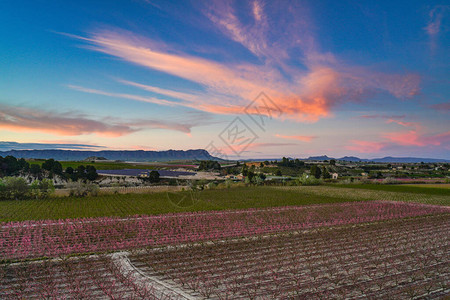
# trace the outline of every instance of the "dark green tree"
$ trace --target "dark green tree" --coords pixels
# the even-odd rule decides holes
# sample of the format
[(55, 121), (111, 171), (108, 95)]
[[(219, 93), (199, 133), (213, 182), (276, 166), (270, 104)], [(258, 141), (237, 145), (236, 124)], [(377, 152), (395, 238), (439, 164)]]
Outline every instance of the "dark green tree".
[(91, 181), (96, 180), (98, 176), (97, 172), (95, 167), (91, 165), (88, 165), (86, 168), (86, 179), (90, 180)]
[(247, 176), (248, 172), (248, 167), (245, 163), (242, 168), (242, 172), (241, 170), (243, 176)]
[(41, 168), (39, 164), (31, 164), (30, 168), (30, 172), (32, 176), (37, 177), (39, 177), (41, 174)]
[(17, 160), (14, 156), (6, 156), (3, 160), (3, 164), (2, 169), (4, 169), (3, 173), (7, 176), (13, 176), (18, 175), (18, 174), (20, 170), (21, 169)]
[(55, 162), (55, 160), (53, 159), (47, 159), (47, 161), (46, 159), (42, 165), (42, 169), (49, 171), (49, 172), (52, 171), (53, 166)]
[(149, 181), (152, 183), (156, 183), (160, 181), (160, 175), (158, 171), (152, 170), (149, 174)]
[(24, 158), (20, 158), (18, 161), (18, 165), (21, 171), (25, 173), (28, 173), (29, 171), (29, 164)]
[(322, 175), (324, 179), (329, 179), (331, 178), (331, 174), (330, 174), (325, 166), (323, 166), (322, 169)]
[(53, 164), (51, 171), (55, 174), (61, 175), (63, 173), (63, 169), (61, 163), (59, 161), (55, 161)]
[(316, 165), (312, 165), (310, 171), (312, 176), (313, 176), (318, 179), (321, 177), (321, 173), (322, 173), (320, 169), (321, 168)]

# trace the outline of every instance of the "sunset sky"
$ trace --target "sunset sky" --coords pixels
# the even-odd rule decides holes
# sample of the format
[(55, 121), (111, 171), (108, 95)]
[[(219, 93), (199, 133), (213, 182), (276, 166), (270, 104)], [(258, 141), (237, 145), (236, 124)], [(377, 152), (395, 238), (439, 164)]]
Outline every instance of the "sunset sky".
[(389, 156), (414, 156), (450, 159), (450, 6), (448, 1), (234, 1), (147, 1), (143, 0), (115, 1), (7, 1), (0, 1), (0, 150), (46, 148), (75, 149), (183, 150), (213, 147), (230, 158), (273, 158), (284, 156), (304, 158), (313, 155), (343, 156), (350, 155), (366, 158)]

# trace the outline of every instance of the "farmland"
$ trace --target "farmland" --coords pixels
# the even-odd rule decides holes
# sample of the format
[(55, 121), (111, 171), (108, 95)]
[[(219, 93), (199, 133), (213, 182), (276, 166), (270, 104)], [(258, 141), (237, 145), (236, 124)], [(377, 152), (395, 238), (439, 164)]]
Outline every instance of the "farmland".
[[(450, 198), (446, 189), (433, 188), (350, 185), (346, 186), (242, 187), (201, 191), (194, 195), (190, 192), (111, 195), (81, 198), (52, 198), (44, 200), (0, 201), (2, 218), (0, 233), (0, 294), (2, 299), (40, 299), (44, 298), (93, 299), (257, 299), (316, 298), (439, 299), (450, 293)], [(175, 206), (174, 199), (194, 202)]]
[[(375, 185), (376, 189), (362, 188), (358, 185), (345, 187), (335, 186), (307, 186), (285, 187), (240, 187), (224, 189), (205, 190), (194, 195), (194, 202), (191, 195), (188, 191), (175, 193), (123, 194), (115, 195), (111, 194), (92, 197), (79, 198), (75, 197), (53, 198), (42, 200), (0, 201), (0, 222), (13, 221), (79, 218), (85, 218), (109, 216), (116, 216), (151, 215), (178, 212), (186, 212), (264, 207), (272, 207), (326, 203), (332, 203), (352, 201), (375, 200), (408, 201), (449, 206), (450, 200), (448, 189), (428, 188), (422, 188), (418, 194), (416, 187), (400, 186), (401, 191), (381, 190), (386, 188), (391, 189), (396, 187)], [(182, 201), (178, 206), (173, 204)]]

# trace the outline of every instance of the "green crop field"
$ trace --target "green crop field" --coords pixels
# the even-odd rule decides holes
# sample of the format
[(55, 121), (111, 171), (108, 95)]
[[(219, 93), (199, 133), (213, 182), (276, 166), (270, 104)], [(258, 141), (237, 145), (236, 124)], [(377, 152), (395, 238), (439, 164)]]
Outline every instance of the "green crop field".
[(450, 192), (449, 185), (444, 184), (438, 185), (439, 184), (429, 185), (423, 184), (419, 185), (407, 184), (393, 185), (371, 184), (349, 184), (347, 185), (334, 185), (337, 187), (345, 188), (362, 189), (378, 191), (386, 191), (404, 193), (413, 193), (420, 194), (435, 195), (450, 196)]
[(447, 189), (398, 186), (373, 185), (369, 186), (362, 185), (336, 186), (250, 187), (237, 187), (226, 189), (215, 189), (192, 193), (187, 191), (183, 192), (140, 194), (113, 194), (82, 198), (68, 197), (52, 198), (44, 200), (0, 201), (0, 221), (11, 221), (49, 219), (60, 219), (86, 217), (113, 216), (127, 216), (141, 214), (159, 214), (177, 212), (201, 211), (283, 206), (354, 201), (386, 200), (395, 201), (408, 201), (442, 205), (450, 205), (450, 196)]
[(180, 212), (234, 209), (240, 209), (256, 207), (265, 207), (340, 202), (347, 201), (346, 199), (310, 194), (304, 194), (288, 190), (282, 191), (268, 187), (240, 187), (227, 189), (207, 190), (193, 194), (187, 191), (181, 192), (142, 194), (115, 194), (81, 198), (69, 197), (52, 198), (44, 200), (0, 201), (0, 221), (78, 218), (79, 217), (124, 216), (142, 214), (158, 214)]

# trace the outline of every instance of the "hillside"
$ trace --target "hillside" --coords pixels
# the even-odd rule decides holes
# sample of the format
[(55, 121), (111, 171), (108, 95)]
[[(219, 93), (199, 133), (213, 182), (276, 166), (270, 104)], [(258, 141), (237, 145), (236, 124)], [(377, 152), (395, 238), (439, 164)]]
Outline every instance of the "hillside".
[(138, 150), (134, 151), (126, 150), (118, 150), (114, 151), (110, 150), (98, 151), (68, 150), (20, 150), (0, 151), (0, 156), (4, 157), (10, 155), (19, 158), (24, 158), (28, 159), (32, 158), (37, 159), (47, 159), (51, 158), (62, 161), (79, 161), (84, 160), (88, 157), (103, 157), (109, 160), (134, 161), (160, 161), (183, 160), (220, 160), (212, 156), (206, 150), (200, 149), (196, 149), (194, 150), (178, 150), (156, 151), (148, 151)]

